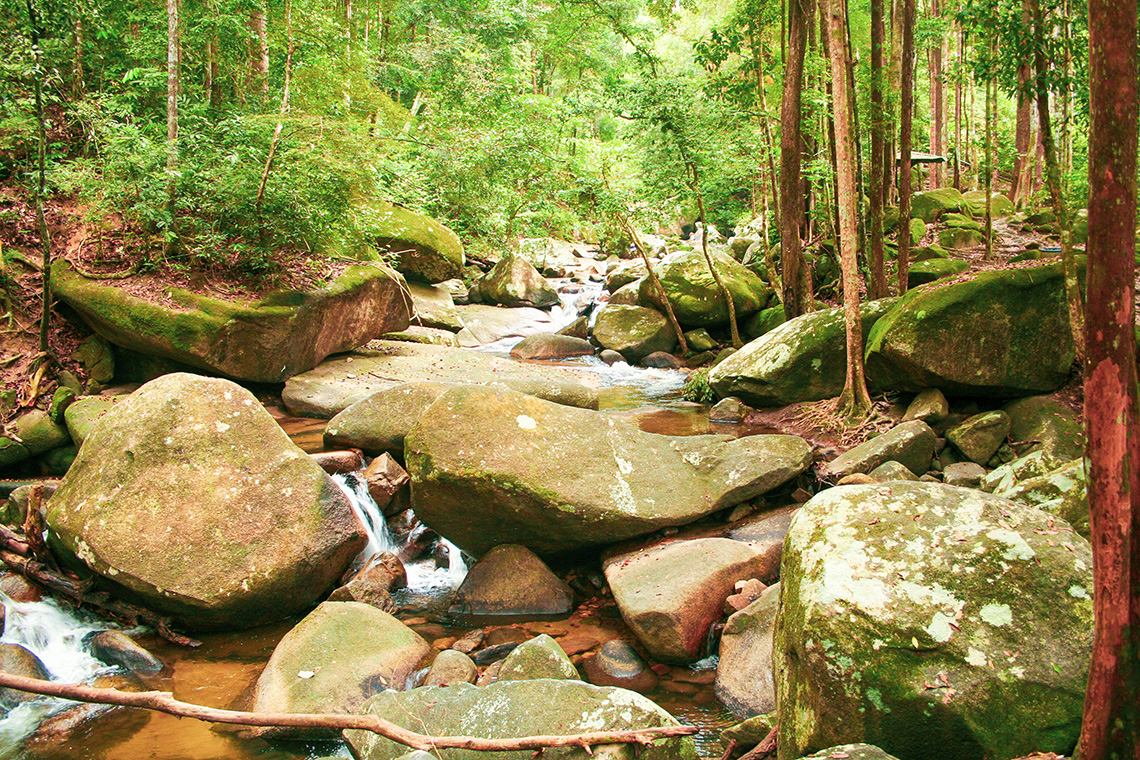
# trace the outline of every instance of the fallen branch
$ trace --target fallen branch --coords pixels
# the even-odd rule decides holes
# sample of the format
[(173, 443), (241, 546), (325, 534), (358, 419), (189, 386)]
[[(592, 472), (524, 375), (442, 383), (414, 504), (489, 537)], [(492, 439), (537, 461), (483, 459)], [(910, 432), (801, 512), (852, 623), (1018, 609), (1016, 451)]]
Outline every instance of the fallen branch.
[(762, 760), (770, 756), (774, 756), (777, 745), (777, 737), (778, 727), (773, 726), (766, 737), (755, 747), (743, 755), (738, 760)]
[(549, 747), (624, 744), (647, 745), (658, 739), (691, 735), (697, 732), (697, 726), (671, 726), (622, 731), (601, 731), (563, 736), (532, 736), (507, 739), (491, 739), (463, 736), (430, 736), (410, 731), (374, 715), (358, 714), (315, 714), (261, 713), (216, 709), (175, 700), (171, 693), (155, 691), (136, 693), (71, 684), (64, 684), (13, 675), (0, 671), (0, 687), (82, 702), (141, 708), (210, 722), (261, 727), (283, 727), (370, 731), (412, 748), (427, 751), (450, 748), (491, 751), (541, 750)]
[[(161, 637), (170, 642), (184, 646), (197, 647), (200, 642), (173, 632), (170, 620), (151, 611), (122, 601), (103, 591), (93, 591), (90, 583), (69, 578), (53, 571), (41, 563), (11, 551), (0, 551), (0, 560), (13, 571), (78, 605), (91, 607), (131, 626), (142, 624), (151, 625)], [(8, 536), (0, 535), (0, 541), (13, 548)]]

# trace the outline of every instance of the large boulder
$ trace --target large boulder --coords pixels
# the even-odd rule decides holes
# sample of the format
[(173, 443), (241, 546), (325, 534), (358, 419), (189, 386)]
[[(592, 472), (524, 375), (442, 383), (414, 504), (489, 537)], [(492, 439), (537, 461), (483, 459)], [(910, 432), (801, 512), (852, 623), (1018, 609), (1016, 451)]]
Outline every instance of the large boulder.
[(282, 399), (289, 411), (299, 416), (331, 418), (343, 410), (377, 392), (409, 382), (429, 381), (447, 383), (494, 384), (561, 403), (597, 409), (599, 392), (584, 381), (581, 374), (555, 367), (541, 367), (483, 353), (446, 347), (390, 341), (372, 341), (367, 350), (329, 359), (311, 371), (289, 378), (282, 393)]
[(568, 335), (549, 333), (542, 333), (526, 337), (512, 348), (510, 355), (514, 358), (526, 360), (557, 360), (581, 356), (592, 356), (595, 351), (593, 346), (588, 340)]
[[(466, 735), (487, 738), (508, 738), (532, 735), (564, 735), (603, 730), (619, 730), (678, 725), (676, 720), (651, 701), (634, 692), (612, 687), (595, 687), (580, 681), (559, 679), (530, 679), (498, 682), (481, 688), (466, 683), (441, 688), (421, 688), (406, 692), (385, 692), (365, 702), (364, 711), (413, 731), (438, 736)], [(657, 741), (636, 750), (632, 745), (615, 745), (604, 750), (608, 760), (697, 760), (696, 749), (691, 736)], [(368, 731), (350, 730), (343, 733), (353, 755), (360, 760), (394, 760), (407, 753), (407, 747)], [(588, 760), (603, 748), (595, 748), (590, 754), (580, 746), (547, 748), (543, 754), (553, 760)], [(445, 760), (486, 760), (486, 753), (469, 749), (442, 749), (432, 753)], [(534, 750), (495, 753), (496, 760), (528, 760)]]
[(691, 540), (674, 541), (614, 554), (602, 564), (605, 575), (624, 620), (655, 659), (683, 663), (701, 659), (711, 625), (721, 618), (724, 604), (737, 582), (756, 577), (763, 573), (764, 555), (748, 544), (724, 538), (703, 538)]
[(480, 291), (485, 300), (508, 307), (519, 306), (541, 307), (559, 304), (559, 296), (530, 262), (509, 252), (502, 257), (480, 281)]
[(918, 391), (931, 386), (956, 395), (1007, 397), (1054, 391), (1067, 380), (1075, 354), (1065, 305), (1062, 272), (1060, 264), (1035, 268), (984, 272), (953, 283), (936, 282), (911, 291), (869, 331), (866, 342), (867, 372), (886, 388), (897, 390)]
[[(429, 654), (430, 646), (420, 636), (391, 615), (372, 606), (356, 602), (324, 602), (288, 632), (278, 644), (255, 685), (251, 711), (263, 713), (335, 713), (354, 712), (368, 698), (387, 689), (403, 690), (409, 677)], [(296, 728), (262, 729), (261, 735), (302, 739), (334, 739), (338, 733), (330, 729)]]
[(776, 624), (777, 698), (780, 714), (779, 757), (784, 759), (845, 742), (871, 742), (902, 758), (951, 760), (1025, 756), (1033, 751), (1070, 755), (1079, 735), (1093, 633), (1091, 547), (1058, 519), (1040, 510), (976, 491), (931, 483), (897, 482), (832, 488), (815, 496), (797, 513), (787, 537), (782, 572), (781, 602)]
[(456, 234), (434, 219), (400, 206), (372, 199), (361, 206), (358, 211), (378, 246), (395, 253), (397, 257), (396, 270), (412, 279), (435, 283), (462, 276), (465, 260), (462, 246)]
[(716, 697), (737, 717), (744, 718), (771, 713), (776, 709), (773, 650), (774, 626), (779, 603), (779, 583), (765, 589), (760, 597), (743, 609), (730, 616), (721, 634), (715, 689)]
[(325, 447), (331, 450), (357, 448), (370, 455), (375, 456), (386, 452), (402, 458), (404, 439), (408, 431), (414, 426), (420, 415), (448, 389), (457, 384), (432, 381), (403, 383), (371, 394), (336, 414), (326, 426), (323, 438)]
[(662, 313), (654, 309), (631, 305), (609, 304), (598, 311), (592, 336), (603, 348), (618, 352), (630, 363), (638, 362), (650, 354), (660, 351), (670, 352), (677, 343), (676, 334)]
[(246, 628), (293, 615), (310, 607), (331, 588), (366, 542), (364, 531), (345, 495), (313, 459), (295, 445), (249, 392), (229, 381), (174, 373), (148, 383), (97, 422), (46, 510), (52, 548), (72, 565), (84, 566), (143, 600), (150, 608), (175, 617), (181, 624), (194, 629)]
[(67, 428), (53, 421), (47, 412), (37, 409), (32, 409), (19, 417), (8, 430), (0, 431), (0, 468), (4, 467), (67, 444), (71, 441)]
[(612, 542), (665, 527), (684, 524), (759, 495), (801, 473), (811, 461), (810, 447), (799, 437), (773, 435), (732, 439), (727, 436), (674, 437), (642, 432), (630, 424), (593, 412), (575, 409), (512, 392), (471, 386), (449, 390), (427, 409), (404, 441), (407, 468), (413, 480), (413, 505), (421, 520), (463, 548), (478, 555), (498, 543), (520, 543), (543, 555)]
[(404, 279), (383, 264), (353, 265), (325, 286), (309, 291), (277, 291), (254, 303), (224, 301), (177, 288), (167, 288), (164, 302), (137, 297), (102, 280), (87, 279), (62, 260), (52, 267), (51, 285), (55, 293), (84, 319), (94, 331), (115, 345), (243, 380), (275, 383), (314, 367), (330, 354), (350, 350), (381, 334), (402, 330), (409, 325), (411, 304), (404, 291)]
[(410, 323), (415, 326), (443, 329), (452, 332), (457, 332), (465, 326), (457, 310), (452, 294), (445, 287), (412, 281), (406, 284), (412, 300), (414, 309)]
[(521, 306), (509, 308), (484, 304), (471, 304), (456, 307), (466, 327), (458, 335), (463, 346), (471, 347), (491, 343), (510, 337), (523, 337), (533, 334), (553, 331), (557, 325), (550, 313), (533, 307)]
[(449, 615), (457, 620), (483, 624), (489, 623), (504, 624), (519, 621), (560, 619), (568, 616), (573, 610), (574, 594), (568, 585), (554, 574), (541, 559), (526, 547), (512, 544), (504, 544), (492, 548), (470, 570), (451, 601)]
[(1061, 459), (1075, 459), (1083, 457), (1085, 448), (1084, 428), (1078, 415), (1055, 400), (1045, 397), (1028, 397), (1008, 403), (1002, 408), (1011, 420), (1009, 435), (1014, 444), (1025, 444), (1017, 446), (1018, 452), (1024, 454), (1040, 450)]
[[(682, 251), (667, 256), (655, 269), (678, 321), (685, 326), (707, 326), (727, 323), (729, 316), (728, 307), (702, 253), (695, 251)], [(766, 306), (772, 292), (760, 278), (729, 255), (718, 252), (710, 252), (719, 275), (731, 294), (739, 321)], [(651, 282), (646, 278), (640, 284), (640, 298), (643, 303), (663, 307)]]
[[(782, 406), (801, 401), (811, 401), (838, 396), (842, 390), (846, 371), (846, 344), (843, 308), (833, 308), (809, 313), (783, 323), (745, 346), (709, 370), (708, 381), (719, 397), (735, 396), (751, 405), (761, 407)], [(863, 335), (895, 304), (897, 299), (882, 299), (861, 305), (860, 312)]]
[(967, 204), (960, 191), (950, 187), (917, 192), (912, 194), (911, 203), (911, 217), (922, 219), (926, 223), (937, 221), (942, 214), (950, 212), (961, 212), (967, 208)]

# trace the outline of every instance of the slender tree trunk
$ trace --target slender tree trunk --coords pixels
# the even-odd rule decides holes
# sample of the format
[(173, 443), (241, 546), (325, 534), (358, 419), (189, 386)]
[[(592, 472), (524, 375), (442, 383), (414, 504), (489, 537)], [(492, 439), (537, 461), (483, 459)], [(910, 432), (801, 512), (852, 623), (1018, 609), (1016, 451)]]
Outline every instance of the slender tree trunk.
[(870, 244), (868, 294), (870, 301), (885, 297), (890, 294), (885, 271), (883, 220), (884, 208), (883, 178), (884, 168), (882, 157), (884, 149), (883, 76), (883, 47), (885, 35), (882, 0), (871, 0), (871, 90), (870, 101), (871, 157), (869, 196), (870, 230)]
[(647, 275), (656, 296), (662, 305), (669, 323), (677, 338), (681, 355), (688, 354), (689, 348), (685, 336), (662, 284), (654, 269), (651, 261), (642, 241), (631, 223), (622, 214), (617, 214), (619, 225), (630, 238), (635, 248), (641, 257), (646, 267)]
[(37, 175), (34, 187), (34, 201), (41, 243), (41, 313), (39, 343), (39, 352), (48, 352), (51, 303), (50, 273), (51, 267), (51, 239), (44, 212), (46, 145), (46, 119), (44, 110), (42, 90), (42, 51), (40, 47), (41, 33), (39, 16), (32, 0), (26, 0), (33, 55), (32, 77), (37, 123)]
[[(985, 260), (993, 260), (992, 198), (993, 190), (992, 186), (993, 170), (992, 160), (993, 150), (993, 125), (994, 119), (990, 117), (996, 107), (996, 80), (990, 71), (990, 76), (986, 81), (985, 114), (985, 176), (984, 185), (986, 194), (984, 231), (986, 242)], [(994, 52), (995, 44), (991, 41), (990, 47), (991, 61)]]
[[(1017, 79), (1018, 89), (1015, 134), (1015, 151), (1012, 182), (1009, 198), (1019, 209), (1031, 192), (1023, 175), (1028, 160), (1030, 147), (1030, 133), (1032, 98), (1030, 92), (1033, 60), (1031, 54), (1026, 54), (1021, 60), (1017, 70)], [(1031, 27), (1032, 19), (1029, 0), (1023, 0), (1021, 22), (1023, 29), (1027, 30)]]
[(774, 206), (773, 214), (779, 217), (779, 192), (777, 184), (777, 176), (774, 162), (775, 146), (769, 124), (769, 115), (766, 103), (766, 88), (764, 84), (763, 74), (765, 61), (763, 49), (763, 38), (753, 41), (753, 46), (757, 53), (757, 64), (756, 83), (761, 113), (761, 121), (762, 133), (765, 143), (766, 160), (768, 177), (770, 183), (772, 202)]
[(864, 418), (871, 408), (863, 364), (863, 340), (859, 313), (861, 281), (857, 261), (857, 238), (855, 165), (854, 106), (848, 74), (848, 48), (846, 32), (846, 0), (827, 0), (825, 7), (833, 97), (837, 174), (839, 226), (837, 235), (843, 274), (843, 294), (847, 356), (846, 382), (838, 403), (838, 412), (849, 421)]
[[(955, 124), (954, 147), (953, 184), (955, 189), (962, 191), (961, 165), (963, 144), (962, 139), (962, 123), (964, 99), (962, 75), (960, 67), (955, 77), (955, 99), (954, 112)], [(965, 32), (960, 22), (958, 28), (958, 45), (957, 62), (959, 67), (964, 63)]]
[(251, 77), (253, 89), (263, 101), (267, 100), (269, 83), (268, 79), (269, 61), (269, 55), (267, 21), (267, 14), (264, 0), (257, 0), (257, 4), (251, 13), (249, 24), (254, 34), (253, 47), (251, 59)]
[(709, 270), (720, 293), (726, 304), (729, 317), (730, 335), (732, 343), (735, 348), (741, 348), (743, 344), (739, 332), (734, 301), (731, 293), (720, 274), (708, 250), (709, 226), (707, 220), (703, 194), (700, 189), (698, 169), (694, 161), (689, 159), (688, 163), (691, 179), (691, 186), (696, 196), (702, 228), (702, 252)]
[(283, 91), (279, 118), (276, 123), (255, 200), (256, 216), (262, 231), (263, 240), (267, 237), (262, 218), (262, 208), (264, 193), (275, 155), (278, 148), (284, 120), (289, 111), (293, 60), (294, 52), (294, 42), (291, 21), (291, 0), (284, 0), (284, 18), (287, 40), (287, 51)]
[[(945, 147), (943, 133), (944, 114), (943, 103), (943, 44), (941, 38), (931, 40), (928, 50), (930, 100), (930, 152), (935, 155), (944, 155)], [(929, 185), (930, 189), (941, 187), (943, 183), (943, 164), (933, 164), (930, 166)], [(933, 19), (941, 16), (940, 0), (929, 0), (929, 14)]]
[(802, 251), (800, 233), (803, 220), (804, 197), (801, 164), (801, 96), (808, 31), (811, 13), (811, 0), (788, 0), (788, 45), (781, 110), (781, 129), (780, 228), (783, 286), (782, 300), (786, 318), (791, 319), (806, 312), (812, 297), (810, 283)]
[(167, 118), (165, 207), (167, 226), (164, 236), (163, 251), (164, 259), (176, 245), (176, 205), (177, 177), (179, 158), (178, 101), (180, 90), (180, 26), (179, 22), (180, 0), (166, 0), (168, 26), (167, 65)]
[(1137, 4), (1115, 0), (1089, 0), (1089, 63), (1090, 99), (1087, 357), (1084, 370), (1090, 519), (1094, 557), (1094, 595), (1096, 629), (1086, 694), (1079, 754), (1082, 760), (1134, 760), (1140, 753), (1140, 416), (1137, 409), (1137, 382), (1134, 331), (1135, 226), (1137, 211)]
[(1052, 134), (1047, 75), (1044, 47), (1044, 28), (1045, 20), (1037, 0), (1029, 0), (1034, 21), (1036, 90), (1039, 130), (1044, 153), (1045, 175), (1060, 235), (1066, 295), (1071, 328), (1078, 362), (1084, 361), (1084, 299), (1079, 280), (1077, 263), (1071, 240), (1071, 226), (1062, 187), (1060, 167)]
[(899, 186), (900, 202), (897, 269), (898, 277), (897, 289), (900, 296), (906, 293), (908, 286), (910, 247), (910, 220), (912, 203), (911, 194), (912, 176), (911, 163), (914, 81), (914, 42), (915, 0), (902, 0), (900, 24), (901, 28), (901, 67), (900, 88), (901, 92), (900, 115), (900, 134), (899, 147), (900, 153)]
[(84, 49), (85, 35), (82, 17), (77, 13), (73, 26), (73, 42), (72, 81), (72, 92), (76, 98), (81, 97), (85, 89), (84, 66)]

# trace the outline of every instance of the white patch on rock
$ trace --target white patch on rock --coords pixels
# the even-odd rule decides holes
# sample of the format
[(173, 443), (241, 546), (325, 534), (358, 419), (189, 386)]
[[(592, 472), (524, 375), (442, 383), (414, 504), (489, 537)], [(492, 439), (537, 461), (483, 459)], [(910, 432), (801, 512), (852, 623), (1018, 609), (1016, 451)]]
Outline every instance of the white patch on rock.
[(217, 421), (215, 424), (215, 430), (219, 433), (224, 433), (230, 429), (230, 425)]
[(943, 643), (949, 641), (954, 632), (953, 624), (955, 620), (954, 616), (947, 615), (941, 612), (935, 612), (930, 623), (925, 630), (933, 639)]
[(976, 667), (985, 667), (989, 660), (983, 652), (973, 647), (969, 647), (965, 661), (969, 664)]
[(1002, 557), (1008, 560), (1030, 560), (1036, 556), (1034, 551), (1025, 540), (1023, 536), (1015, 531), (1001, 528), (996, 528), (987, 532), (986, 536), (1009, 547)]
[(1075, 598), (1082, 599), (1086, 599), (1090, 598), (1087, 590), (1081, 586), (1075, 584), (1068, 589), (1069, 595)]
[(987, 604), (980, 609), (980, 616), (983, 621), (991, 625), (998, 627), (1008, 625), (1013, 622), (1012, 612), (1009, 606), (1004, 604)]
[(537, 423), (535, 419), (527, 415), (517, 415), (516, 420), (519, 428), (525, 430), (533, 430), (537, 428)]

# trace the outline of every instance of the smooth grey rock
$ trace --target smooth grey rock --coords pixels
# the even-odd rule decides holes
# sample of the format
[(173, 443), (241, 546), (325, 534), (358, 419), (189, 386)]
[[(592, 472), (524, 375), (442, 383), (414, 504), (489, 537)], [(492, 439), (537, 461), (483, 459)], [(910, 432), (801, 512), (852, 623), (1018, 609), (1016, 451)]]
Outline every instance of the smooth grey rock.
[(943, 470), (943, 481), (948, 485), (971, 488), (978, 488), (986, 474), (985, 468), (974, 462), (961, 462), (947, 465)]
[(445, 686), (461, 683), (474, 683), (478, 676), (478, 668), (468, 655), (453, 649), (445, 649), (438, 654), (424, 680), (422, 686)]
[(512, 650), (503, 661), (498, 674), (498, 681), (504, 681), (545, 678), (578, 680), (580, 677), (576, 668), (556, 641), (547, 634), (540, 635), (522, 643)]
[(716, 697), (735, 715), (742, 718), (771, 713), (775, 708), (775, 692), (773, 646), (774, 629), (780, 591), (778, 583), (764, 590), (759, 598), (743, 609), (730, 616), (722, 633), (715, 686)]
[(972, 416), (947, 431), (946, 438), (965, 458), (984, 466), (993, 456), (1009, 434), (1011, 423), (1009, 416), (1004, 411), (991, 411)]
[(613, 639), (604, 643), (595, 656), (586, 660), (584, 666), (589, 682), (597, 686), (611, 686), (624, 688), (644, 694), (653, 691), (658, 685), (658, 676), (648, 665), (633, 646), (627, 642), (619, 639)]
[(845, 452), (821, 469), (822, 477), (838, 479), (853, 473), (867, 473), (887, 461), (898, 461), (913, 473), (924, 473), (929, 469), (934, 451), (935, 434), (927, 424), (919, 420), (899, 424), (890, 430)]
[(914, 481), (918, 480), (918, 476), (905, 466), (896, 461), (890, 460), (878, 466), (870, 472), (870, 476), (874, 481), (882, 482), (899, 480), (910, 481)]
[(942, 391), (936, 388), (928, 388), (921, 391), (915, 398), (908, 407), (902, 421), (921, 420), (932, 425), (944, 419), (950, 412), (948, 401)]
[(472, 567), (452, 599), (449, 613), (462, 619), (493, 620), (504, 623), (519, 620), (554, 619), (568, 616), (573, 608), (573, 592), (566, 583), (552, 573), (545, 563), (525, 546), (502, 544), (491, 549)]

